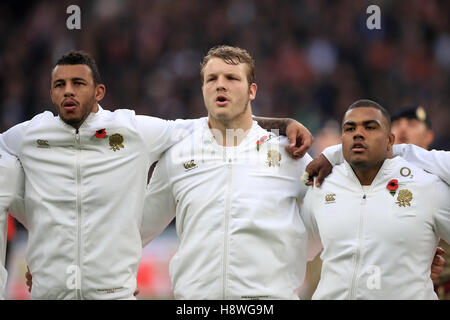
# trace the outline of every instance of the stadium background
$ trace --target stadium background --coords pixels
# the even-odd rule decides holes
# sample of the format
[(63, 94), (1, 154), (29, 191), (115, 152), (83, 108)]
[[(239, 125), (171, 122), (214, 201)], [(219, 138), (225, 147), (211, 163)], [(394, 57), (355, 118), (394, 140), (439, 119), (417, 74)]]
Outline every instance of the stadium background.
[[(392, 111), (406, 104), (423, 105), (431, 116), (436, 137), (432, 148), (450, 150), (449, 102), (450, 58), (450, 2), (445, 0), (378, 1), (286, 0), (91, 0), (71, 1), (1, 1), (0, 9), (0, 132), (45, 110), (54, 110), (49, 97), (50, 72), (57, 57), (71, 49), (82, 49), (91, 53), (96, 59), (107, 90), (106, 97), (100, 104), (107, 109), (130, 108), (139, 113), (170, 119), (206, 116), (202, 100), (199, 63), (210, 47), (220, 44), (229, 44), (247, 49), (256, 61), (256, 81), (259, 87), (257, 97), (252, 106), (255, 115), (294, 118), (307, 126), (317, 139), (310, 154), (315, 155), (325, 146), (338, 141), (340, 120), (347, 106), (359, 98), (371, 98)], [(171, 298), (171, 291), (167, 271), (169, 259), (176, 250), (177, 242), (174, 228), (170, 227), (144, 250), (138, 277), (141, 298)], [(29, 299), (24, 280), (26, 233), (23, 228), (17, 226), (16, 235), (9, 245), (7, 299)], [(366, 8), (373, 3), (381, 8), (381, 30), (368, 30)], [(67, 30), (67, 6), (77, 4), (81, 10), (81, 30)], [(308, 299), (317, 278), (317, 262), (301, 294)]]

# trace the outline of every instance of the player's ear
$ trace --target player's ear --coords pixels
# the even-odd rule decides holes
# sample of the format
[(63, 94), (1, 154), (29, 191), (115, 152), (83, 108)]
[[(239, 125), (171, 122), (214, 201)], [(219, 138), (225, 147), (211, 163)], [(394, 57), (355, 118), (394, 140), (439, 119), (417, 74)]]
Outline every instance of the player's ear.
[(388, 136), (388, 141), (389, 139), (388, 144), (387, 151), (391, 151), (394, 144), (395, 139), (395, 135), (391, 132)]
[(256, 83), (252, 83), (249, 88), (249, 96), (250, 100), (254, 100), (256, 96), (257, 88), (257, 87)]
[(98, 84), (95, 88), (95, 98), (96, 102), (98, 102), (102, 100), (106, 92), (106, 88), (105, 85), (101, 84)]

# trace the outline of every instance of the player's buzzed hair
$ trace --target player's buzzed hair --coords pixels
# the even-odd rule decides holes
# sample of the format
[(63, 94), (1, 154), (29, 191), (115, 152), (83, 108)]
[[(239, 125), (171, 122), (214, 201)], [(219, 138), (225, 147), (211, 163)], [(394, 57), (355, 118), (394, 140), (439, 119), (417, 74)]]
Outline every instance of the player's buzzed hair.
[(247, 64), (248, 70), (247, 74), (247, 78), (249, 86), (255, 82), (255, 67), (254, 60), (246, 50), (238, 47), (234, 47), (226, 45), (219, 45), (221, 46), (216, 46), (210, 49), (200, 65), (201, 69), (200, 73), (202, 84), (204, 80), (204, 69), (207, 63), (213, 58), (218, 58), (222, 59), (225, 63), (229, 64), (236, 65), (243, 63)]
[(56, 63), (55, 66), (60, 65), (87, 65), (91, 70), (95, 86), (101, 83), (101, 77), (96, 63), (93, 57), (88, 53), (84, 51), (80, 50), (72, 50), (67, 53), (61, 56)]
[(391, 116), (389, 112), (386, 109), (376, 102), (368, 99), (360, 99), (349, 106), (346, 112), (346, 113), (351, 110), (356, 108), (365, 107), (369, 107), (374, 108), (380, 110), (382, 114), (386, 121), (387, 129), (390, 133), (391, 129)]

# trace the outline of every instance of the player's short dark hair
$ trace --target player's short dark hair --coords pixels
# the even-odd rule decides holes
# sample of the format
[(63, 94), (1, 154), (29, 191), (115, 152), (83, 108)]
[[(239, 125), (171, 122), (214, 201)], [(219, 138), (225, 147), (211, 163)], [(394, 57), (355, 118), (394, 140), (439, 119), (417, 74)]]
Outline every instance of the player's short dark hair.
[(386, 109), (376, 102), (368, 99), (360, 99), (353, 103), (349, 106), (346, 112), (353, 109), (363, 107), (369, 107), (374, 108), (380, 110), (383, 116), (386, 120), (387, 128), (389, 132), (391, 129), (391, 117), (390, 113)]
[(84, 51), (80, 50), (72, 50), (67, 53), (61, 56), (56, 62), (55, 67), (58, 65), (78, 65), (80, 64), (87, 65), (91, 70), (95, 86), (101, 83), (101, 77), (96, 63), (93, 57), (88, 53)]

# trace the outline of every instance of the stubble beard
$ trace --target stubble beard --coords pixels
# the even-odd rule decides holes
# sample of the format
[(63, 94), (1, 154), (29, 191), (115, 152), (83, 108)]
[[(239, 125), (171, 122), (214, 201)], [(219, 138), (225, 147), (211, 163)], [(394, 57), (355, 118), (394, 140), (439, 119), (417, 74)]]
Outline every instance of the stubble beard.
[[(66, 118), (61, 111), (59, 114), (59, 118), (60, 117), (62, 121), (76, 129), (78, 129), (83, 123), (92, 111), (94, 109), (94, 105), (96, 102), (93, 96), (86, 104), (81, 104), (77, 107), (82, 111), (82, 113), (79, 117), (73, 118)], [(82, 110), (86, 110), (85, 112)]]
[(244, 115), (247, 111), (249, 107), (249, 103), (250, 99), (248, 98), (245, 103), (243, 110), (243, 111), (235, 115), (232, 115), (230, 116), (226, 114), (220, 115), (215, 116), (214, 118), (219, 122), (226, 128), (229, 128), (233, 122), (237, 120)]

